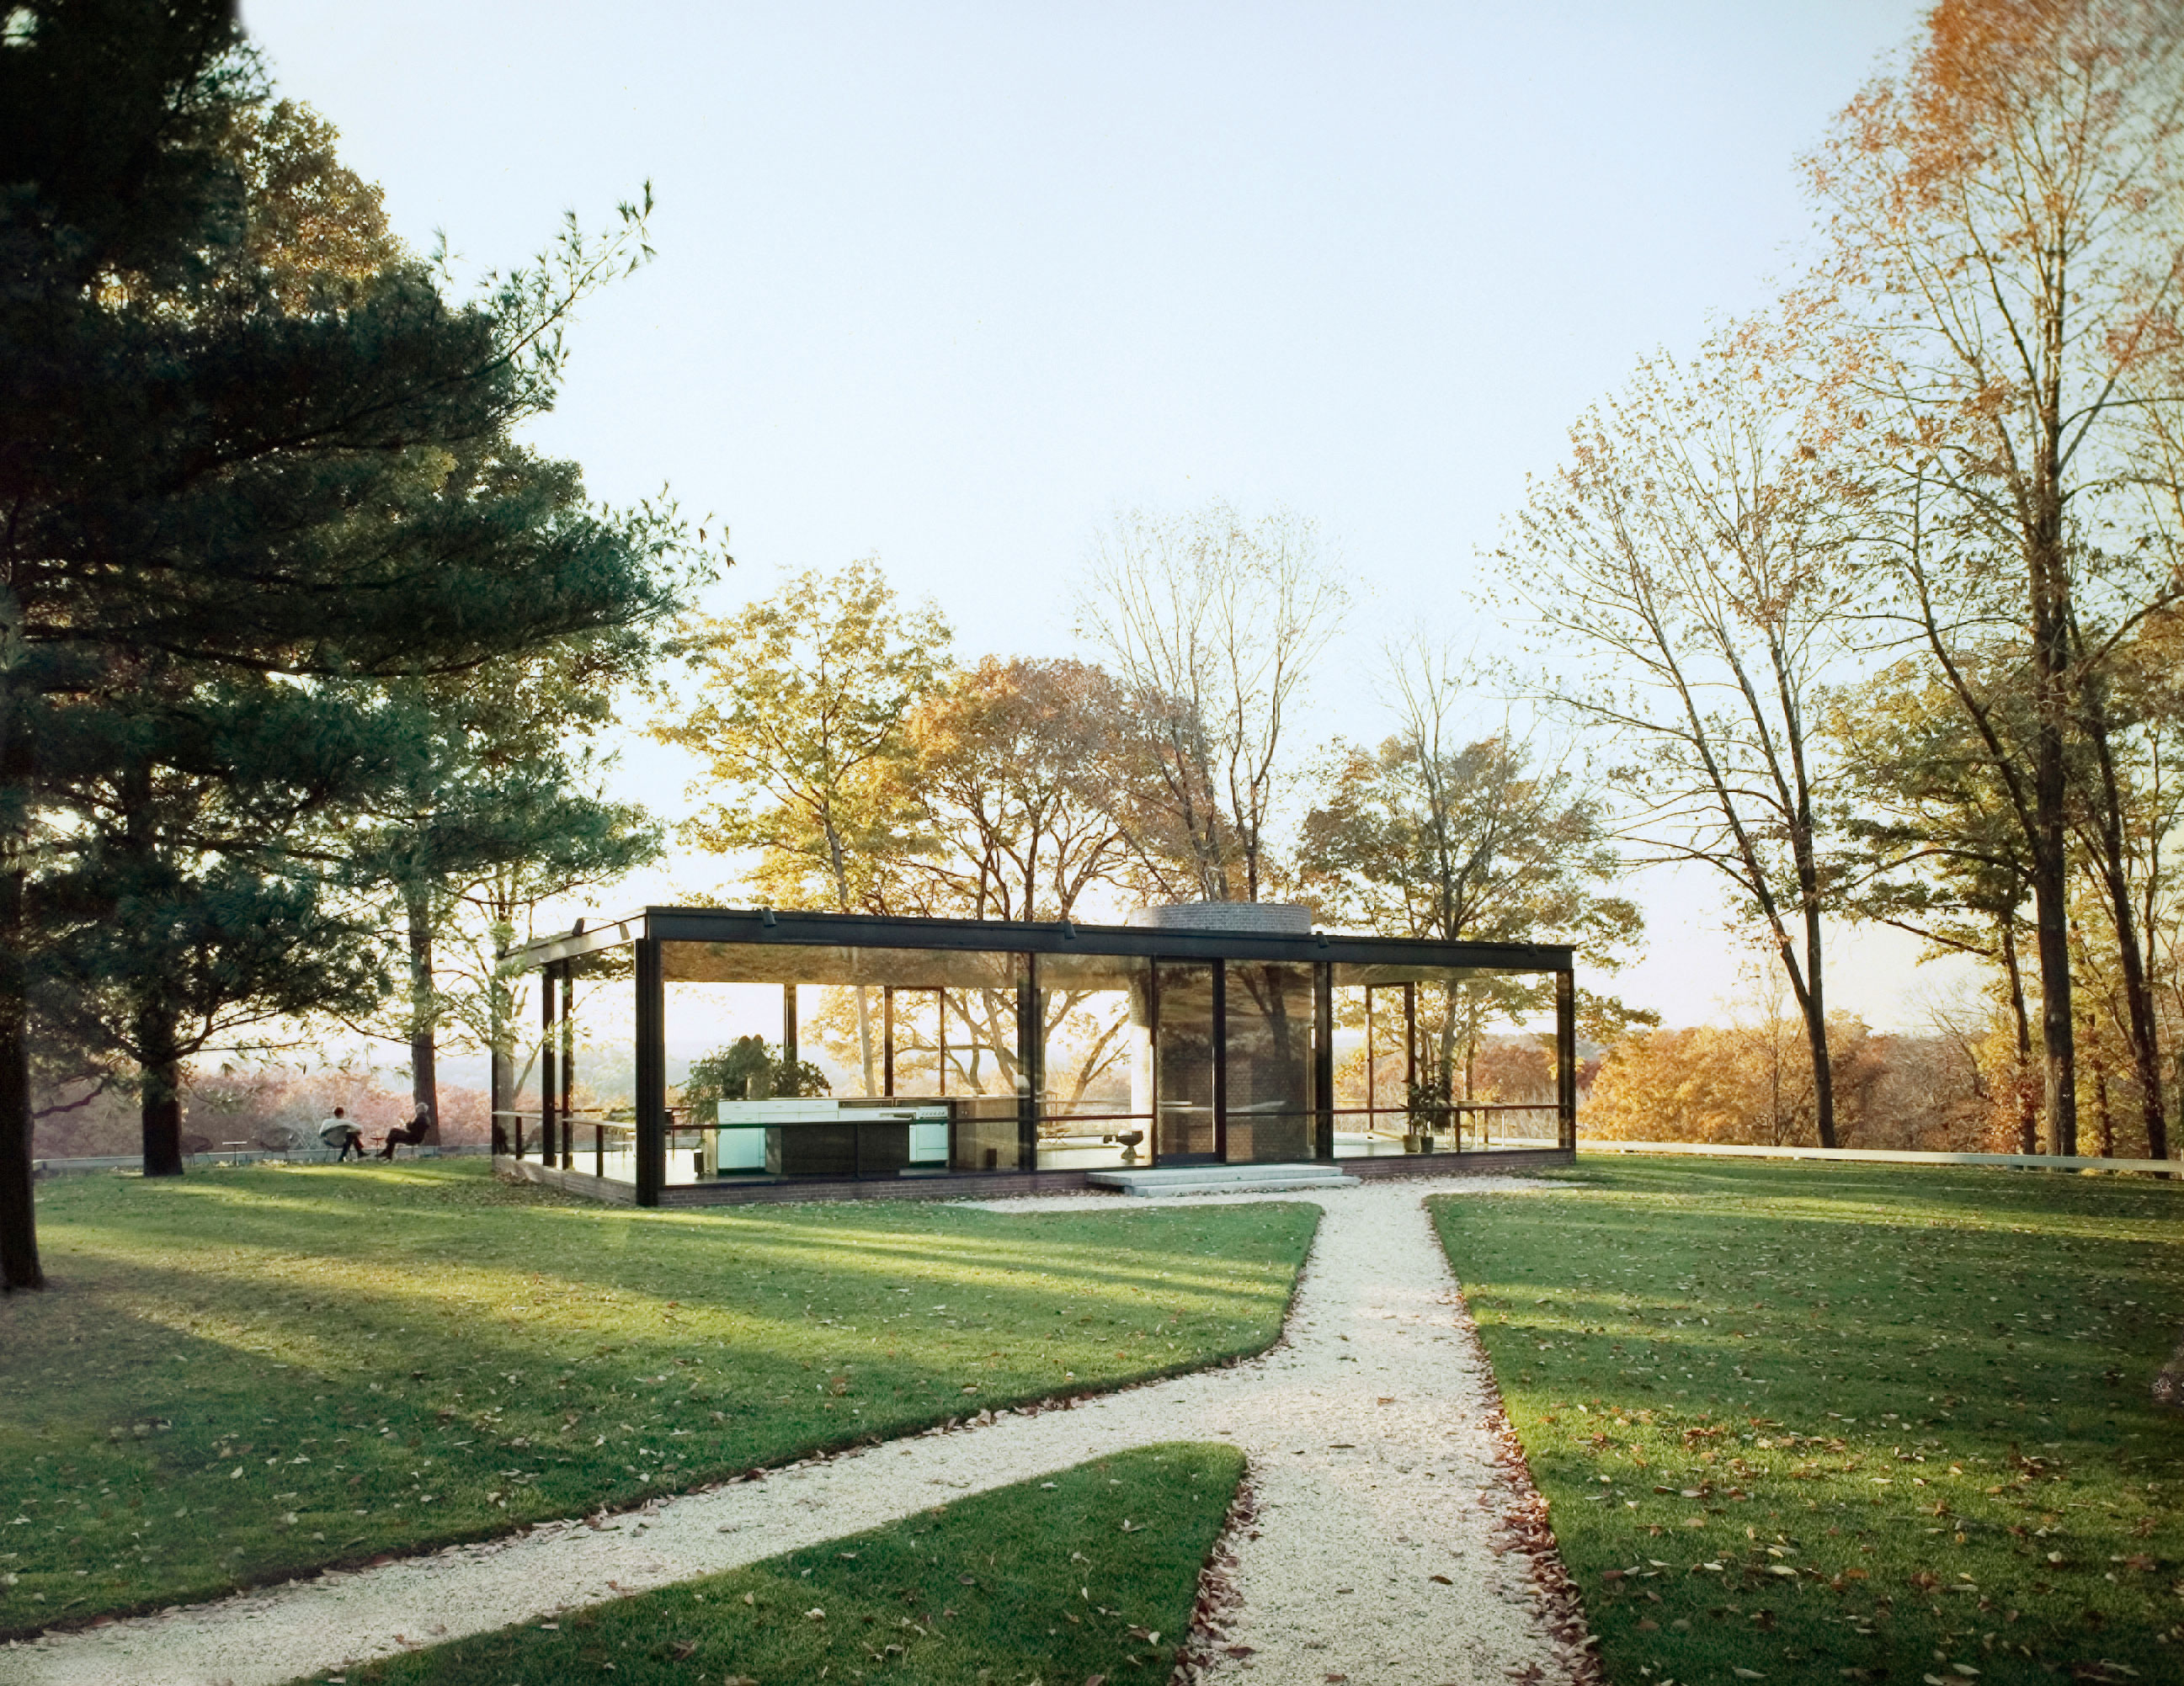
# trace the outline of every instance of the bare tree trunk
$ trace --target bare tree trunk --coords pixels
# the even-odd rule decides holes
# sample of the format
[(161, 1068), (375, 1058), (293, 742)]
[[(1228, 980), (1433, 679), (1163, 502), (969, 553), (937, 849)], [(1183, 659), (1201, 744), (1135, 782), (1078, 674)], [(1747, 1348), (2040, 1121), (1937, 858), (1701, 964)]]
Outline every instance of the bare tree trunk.
[(2083, 1041), (2083, 1058), (2091, 1082), (2098, 1157), (2114, 1157), (2113, 1122), (2109, 1101), (2109, 1065), (2100, 1037), (2098, 1018), (2088, 1018)]
[[(1838, 1145), (1831, 1058), (1826, 1026), (1821, 958), (1821, 926), (1816, 882), (1804, 892), (1808, 988), (1801, 1004), (1804, 1013), (1804, 1028), (1812, 1065), (1814, 1088), (1816, 1130), (1820, 1147), (1831, 1149)], [(1801, 861), (1801, 877), (1808, 871), (1808, 863)]]
[(2075, 1154), (2077, 1107), (2070, 960), (2068, 936), (2067, 865), (2062, 810), (2063, 751), (2060, 738), (2042, 727), (2036, 765), (2036, 784), (2040, 811), (2031, 843), (2036, 954), (2042, 999), (2042, 1109), (2048, 1154), (2060, 1155)]
[[(868, 1097), (877, 1093), (875, 1055), (867, 990), (862, 984), (853, 986), (863, 1093)], [(854, 913), (847, 881), (846, 850), (833, 823), (830, 818), (823, 822), (838, 912)]]
[(2131, 1065), (2140, 1091), (2140, 1104), (2149, 1158), (2167, 1157), (2166, 1123), (2159, 1057), (2158, 1021), (2153, 992), (2142, 951), (2125, 849), (2122, 806), (2104, 703), (2098, 687), (2088, 687), (2084, 721), (2100, 775), (2098, 871), (2108, 897), (2125, 996)]
[[(32, 1105), (29, 1076), (27, 993), (24, 920), (25, 876), (20, 865), (19, 836), (9, 837), (8, 859), (0, 867), (0, 1290), (36, 1289), (46, 1287), (36, 1242), (33, 1167)], [(11, 779), (9, 794), (20, 797), (22, 783)]]
[(172, 1043), (171, 1030), (159, 1008), (148, 1005), (138, 1013), (135, 1033), (144, 1063), (140, 1068), (140, 1122), (142, 1153), (142, 1174), (148, 1177), (182, 1176), (181, 1072), (179, 1061), (164, 1054)]
[(404, 887), (410, 1001), (410, 1054), (414, 1105), (426, 1113), (426, 1127), (421, 1144), (438, 1145), (441, 1138), (437, 1077), (436, 999), (433, 933), (429, 888), (414, 883)]
[(2015, 1065), (2012, 1083), (2012, 1104), (2016, 1114), (2020, 1152), (2029, 1155), (2037, 1151), (2038, 1115), (2027, 1079), (2032, 1063), (2030, 1024), (2015, 932), (2015, 913), (2014, 909), (1999, 921), (2001, 949), (2009, 993), (2014, 1033)]

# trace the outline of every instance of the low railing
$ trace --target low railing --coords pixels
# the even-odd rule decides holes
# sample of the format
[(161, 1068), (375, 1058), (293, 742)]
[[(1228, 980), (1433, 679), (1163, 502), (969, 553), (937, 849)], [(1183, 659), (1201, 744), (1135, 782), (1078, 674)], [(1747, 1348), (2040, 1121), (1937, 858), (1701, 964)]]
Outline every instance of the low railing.
[(1996, 1167), (2049, 1171), (2129, 1172), (2168, 1177), (2184, 1176), (2184, 1160), (1969, 1152), (1842, 1149), (1620, 1140), (1580, 1137), (1578, 1144), (1580, 1152), (1723, 1156), (1770, 1159)]
[[(1417, 1110), (1395, 1106), (1339, 1106), (1332, 1110), (1338, 1158), (1360, 1156), (1343, 1141), (1365, 1138), (1367, 1157), (1374, 1153), (1452, 1154), (1560, 1145), (1561, 1113), (1555, 1102), (1460, 1102)], [(1040, 1110), (1036, 1121), (1041, 1149), (1118, 1147), (1128, 1160), (1156, 1158), (1160, 1125), (1174, 1123), (1185, 1112), (1211, 1125), (1211, 1107), (1178, 1103), (1164, 1106), (1157, 1113), (1125, 1110), (1125, 1104), (1077, 1100)], [(555, 1110), (557, 1164), (570, 1169), (588, 1156), (594, 1175), (606, 1176), (608, 1159), (633, 1154), (636, 1129), (633, 1107)], [(511, 1149), (519, 1158), (538, 1156), (542, 1116), (537, 1110), (504, 1109), (498, 1113)], [(1237, 1107), (1229, 1115), (1230, 1129), (1282, 1119), (1302, 1125), (1306, 1132), (1302, 1157), (1312, 1157), (1311, 1132), (1321, 1115), (1311, 1109), (1257, 1110)], [(667, 1129), (676, 1149), (689, 1146), (673, 1138), (759, 1127), (687, 1117), (680, 1106), (670, 1108)], [(857, 1097), (874, 1102), (929, 1103), (958, 1096)]]
[(1335, 1109), (1338, 1132), (1346, 1119), (1352, 1121), (1351, 1132), (1383, 1143), (1402, 1143), (1406, 1152), (1439, 1153), (1491, 1150), (1495, 1146), (1560, 1144), (1560, 1110), (1555, 1102), (1457, 1102), (1423, 1108), (1368, 1106)]

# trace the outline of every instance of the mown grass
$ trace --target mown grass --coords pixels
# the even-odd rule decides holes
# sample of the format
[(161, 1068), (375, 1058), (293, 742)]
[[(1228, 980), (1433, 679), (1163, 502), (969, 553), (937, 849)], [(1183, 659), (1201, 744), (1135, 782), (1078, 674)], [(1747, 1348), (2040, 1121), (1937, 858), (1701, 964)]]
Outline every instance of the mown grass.
[(74, 1177), (42, 1186), (39, 1203), (53, 1288), (0, 1305), (0, 1634), (181, 1600), (643, 1500), (822, 1449), (914, 1430), (983, 1409), (1180, 1372), (1263, 1349), (1276, 1338), (1318, 1213), (1300, 1204), (1005, 1215), (911, 1202), (647, 1212), (577, 1205), (454, 1160), (390, 1166), (226, 1169), (175, 1182)]
[(1688, 1162), (1587, 1168), (1569, 1189), (1437, 1201), (1435, 1215), (1613, 1680), (1624, 1686), (1749, 1680), (2031, 1681), (2184, 1678), (2183, 1421), (2161, 1415), (2147, 1395), (2184, 1307), (2184, 1190), (2157, 1183), (1992, 1171)]
[(1243, 1455), (1228, 1445), (1190, 1443), (1145, 1448), (958, 1501), (899, 1522), (740, 1569), (311, 1678), (351, 1686), (554, 1686), (573, 1678), (609, 1678), (629, 1686), (850, 1682), (867, 1677), (931, 1686), (1167, 1680), (1193, 1606), (1199, 1574), (1244, 1471)]

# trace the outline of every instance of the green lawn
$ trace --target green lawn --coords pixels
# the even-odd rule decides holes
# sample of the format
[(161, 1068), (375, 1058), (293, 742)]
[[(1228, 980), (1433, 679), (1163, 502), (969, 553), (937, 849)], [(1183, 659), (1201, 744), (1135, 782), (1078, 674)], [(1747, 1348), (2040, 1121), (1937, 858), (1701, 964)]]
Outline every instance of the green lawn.
[(500, 1533), (527, 1522), (632, 1503), (822, 1448), (906, 1432), (993, 1406), (1117, 1385), (1261, 1350), (1276, 1338), (1318, 1210), (1297, 1204), (1007, 1216), (911, 1201), (652, 1212), (568, 1203), (543, 1190), (496, 1183), (476, 1160), (222, 1171), (171, 1182), (78, 1176), (42, 1185), (39, 1201), (52, 1291), (0, 1301), (0, 1636), (111, 1611), (165, 1605), (325, 1566)]
[(1687, 1162), (1580, 1169), (1574, 1188), (1436, 1201), (1436, 1216), (1613, 1683), (1630, 1686), (1764, 1679), (1970, 1682), (2184, 1679), (2184, 1420), (2159, 1414), (2147, 1395), (2184, 1310), (2184, 1189), (2153, 1182), (1991, 1171)]
[(370, 1666), (312, 1677), (353, 1686), (555, 1686), (578, 1676), (642, 1686), (757, 1681), (766, 1686), (865, 1678), (950, 1686), (978, 1683), (1166, 1682), (1194, 1604), (1198, 1577), (1245, 1467), (1241, 1454), (1223, 1444), (1171, 1444), (1118, 1455), (1047, 1477), (976, 1495), (880, 1528), (676, 1587), (467, 1639)]

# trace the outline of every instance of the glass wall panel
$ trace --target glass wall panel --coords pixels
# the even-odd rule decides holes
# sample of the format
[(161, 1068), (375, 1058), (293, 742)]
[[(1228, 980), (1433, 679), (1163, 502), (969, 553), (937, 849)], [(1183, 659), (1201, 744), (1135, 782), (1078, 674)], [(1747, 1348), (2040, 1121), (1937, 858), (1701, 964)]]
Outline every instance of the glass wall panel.
[(1215, 1108), (1215, 975), (1212, 965), (1159, 961), (1153, 970), (1150, 1103), (1156, 1114), (1155, 1147), (1160, 1161), (1212, 1160), (1221, 1153)]
[(1334, 968), (1336, 1156), (1456, 1152), (1494, 1147), (1553, 1145), (1557, 1126), (1552, 1028), (1542, 1037), (1537, 1023), (1544, 1010), (1552, 1026), (1552, 974), (1493, 972), (1475, 968), (1343, 965)]
[(543, 1031), (540, 1023), (542, 973), (536, 970), (509, 975), (497, 981), (496, 1021), (493, 1031), (496, 1105), (494, 1150), (536, 1160), (540, 1155), (540, 1100), (542, 1081), (539, 1056), (543, 1045)]
[(662, 943), (671, 1077), (680, 1071), (668, 1181), (768, 1180), (808, 1176), (872, 1177), (1020, 1168), (1027, 1079), (1017, 1010), (1028, 979), (1022, 956), (1006, 952), (672, 942)]
[(1039, 1121), (1040, 1168), (1093, 1169), (1145, 1164), (1150, 1160), (1150, 1052), (1149, 983), (1151, 962), (1124, 956), (1067, 954), (1039, 957), (1043, 1087)]
[(1306, 964), (1231, 962), (1226, 965), (1226, 1159), (1232, 1163), (1291, 1162), (1312, 1158), (1312, 968)]
[(562, 1015), (554, 1038), (560, 1163), (575, 1169), (622, 1182), (635, 1182), (634, 1121), (635, 1029), (633, 950), (621, 947), (593, 952), (571, 961), (561, 991)]

